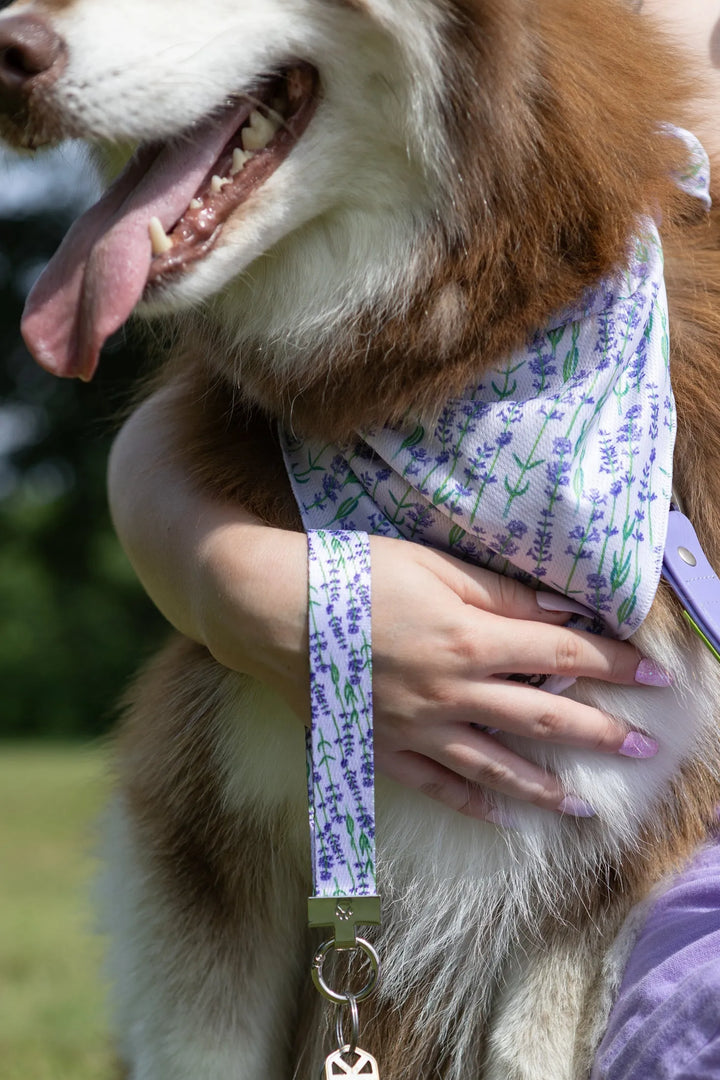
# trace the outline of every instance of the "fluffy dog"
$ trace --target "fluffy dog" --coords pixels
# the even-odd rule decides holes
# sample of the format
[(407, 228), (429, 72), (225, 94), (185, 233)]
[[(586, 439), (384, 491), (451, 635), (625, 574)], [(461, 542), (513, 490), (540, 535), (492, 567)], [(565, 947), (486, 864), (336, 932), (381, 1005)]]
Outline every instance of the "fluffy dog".
[[(624, 264), (639, 218), (661, 219), (670, 303), (673, 378), (679, 416), (675, 484), (711, 560), (720, 564), (720, 407), (717, 400), (720, 282), (716, 227), (674, 184), (685, 150), (663, 125), (691, 126), (681, 62), (652, 26), (616, 0), (392, 0), (147, 0), (19, 0), (0, 15), (0, 132), (14, 145), (33, 148), (67, 135), (89, 139), (116, 180), (104, 199), (76, 225), (30, 301), (24, 332), (37, 359), (56, 374), (91, 377), (103, 340), (133, 312), (173, 319), (183, 335), (172, 364), (177, 453), (198, 481), (286, 529), (300, 527), (271, 424), (277, 419), (297, 432), (343, 442), (357, 430), (438, 413), (445, 400)], [(472, 821), (387, 782), (378, 784), (379, 871), (387, 918), (380, 937), (385, 973), (367, 1038), (389, 1080), (417, 1074), (456, 1080), (576, 1080), (587, 1077), (643, 900), (705, 836), (718, 798), (718, 667), (681, 622), (676, 602), (661, 588), (636, 644), (678, 676), (673, 689), (649, 691), (580, 682), (571, 692), (658, 738), (662, 752), (644, 763), (504, 740), (551, 770), (597, 809), (597, 818), (580, 823), (521, 805), (516, 832)], [(327, 1024), (306, 977), (313, 945), (304, 923), (308, 878), (303, 731), (273, 691), (220, 668), (200, 647), (178, 640), (137, 681), (118, 742), (118, 788), (109, 825), (108, 915), (120, 1052), (133, 1080), (221, 1080), (317, 1075)]]

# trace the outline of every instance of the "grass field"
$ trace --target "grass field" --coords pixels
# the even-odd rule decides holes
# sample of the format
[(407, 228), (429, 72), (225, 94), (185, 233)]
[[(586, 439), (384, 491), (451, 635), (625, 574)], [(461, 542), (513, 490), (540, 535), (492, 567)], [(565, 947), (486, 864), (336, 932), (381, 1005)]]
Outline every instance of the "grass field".
[(89, 891), (93, 868), (93, 829), (107, 788), (104, 753), (96, 747), (0, 744), (0, 1074), (4, 1080), (112, 1080), (113, 1066), (106, 1030), (104, 995), (100, 973), (102, 943), (93, 936)]

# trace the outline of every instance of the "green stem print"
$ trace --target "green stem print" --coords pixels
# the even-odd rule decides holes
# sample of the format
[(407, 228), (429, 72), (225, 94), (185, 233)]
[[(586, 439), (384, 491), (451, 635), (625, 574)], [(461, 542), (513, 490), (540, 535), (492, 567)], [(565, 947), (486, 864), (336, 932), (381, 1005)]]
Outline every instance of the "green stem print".
[(521, 416), (522, 410), (518, 404), (508, 410), (497, 444), (494, 456), (480, 486), (469, 516), (470, 525), (474, 524), (480, 507), (483, 496), (494, 475), (505, 444), (505, 438), (509, 433), (511, 427), (515, 420)]
[(303, 468), (298, 468), (294, 466), (292, 470), (292, 476), (294, 481), (301, 485), (308, 483), (313, 473), (325, 473), (325, 467), (322, 463), (322, 459), (331, 447), (326, 445), (318, 449), (313, 453), (312, 448), (308, 448), (307, 453), (307, 465)]
[(534, 457), (539, 447), (543, 445), (543, 438), (549, 422), (549, 413), (545, 417), (531, 449), (524, 461), (514, 452), (513, 459), (520, 471), (518, 476), (513, 486), (506, 475), (504, 479), (504, 485), (508, 498), (503, 513), (503, 519), (507, 518), (513, 503), (516, 499), (526, 494), (530, 487), (530, 481), (525, 479), (531, 471), (545, 464), (546, 457)]

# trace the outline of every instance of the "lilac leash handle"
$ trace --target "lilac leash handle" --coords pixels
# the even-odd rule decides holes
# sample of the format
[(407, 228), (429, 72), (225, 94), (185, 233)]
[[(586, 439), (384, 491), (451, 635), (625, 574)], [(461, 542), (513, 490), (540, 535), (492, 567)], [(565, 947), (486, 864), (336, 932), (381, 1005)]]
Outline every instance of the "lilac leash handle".
[(355, 927), (360, 923), (380, 922), (380, 901), (376, 894), (372, 687), (370, 548), (366, 532), (308, 531), (311, 728), (308, 734), (308, 791), (314, 891), (308, 906), (310, 926), (333, 926), (336, 946), (347, 949), (356, 943)]
[(691, 523), (688, 518), (675, 508), (670, 510), (663, 566), (663, 576), (671, 586), (683, 605), (685, 618), (716, 658), (720, 662), (720, 581), (709, 563)]

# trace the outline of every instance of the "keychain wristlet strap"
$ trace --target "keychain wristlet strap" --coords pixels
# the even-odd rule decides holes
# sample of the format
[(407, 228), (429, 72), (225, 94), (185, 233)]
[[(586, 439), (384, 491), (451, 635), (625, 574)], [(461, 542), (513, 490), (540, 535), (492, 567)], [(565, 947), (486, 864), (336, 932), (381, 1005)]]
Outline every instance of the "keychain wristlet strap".
[(356, 945), (355, 925), (380, 922), (380, 903), (376, 893), (372, 687), (370, 546), (367, 533), (317, 530), (308, 532), (310, 681), (312, 725), (308, 735), (308, 789), (314, 896), (309, 899), (309, 925), (334, 927), (336, 947), (346, 948)]

